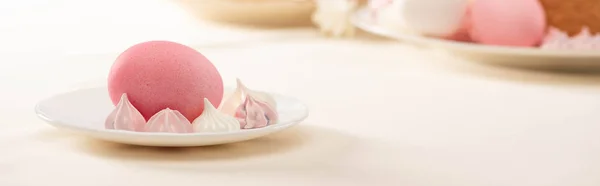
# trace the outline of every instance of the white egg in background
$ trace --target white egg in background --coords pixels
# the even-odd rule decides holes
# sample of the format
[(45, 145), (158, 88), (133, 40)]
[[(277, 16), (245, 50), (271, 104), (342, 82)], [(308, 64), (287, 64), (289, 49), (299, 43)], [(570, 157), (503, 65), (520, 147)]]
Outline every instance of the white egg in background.
[(371, 9), (377, 9), (377, 18), (378, 23), (390, 29), (402, 31), (407, 31), (406, 23), (399, 12), (402, 8), (403, 4), (405, 0), (380, 0), (381, 2), (373, 2)]
[(399, 6), (401, 16), (404, 20), (404, 24), (411, 29), (422, 34), (427, 35), (443, 37), (451, 35), (461, 28), (462, 22), (469, 6), (470, 0), (402, 0), (402, 6)]

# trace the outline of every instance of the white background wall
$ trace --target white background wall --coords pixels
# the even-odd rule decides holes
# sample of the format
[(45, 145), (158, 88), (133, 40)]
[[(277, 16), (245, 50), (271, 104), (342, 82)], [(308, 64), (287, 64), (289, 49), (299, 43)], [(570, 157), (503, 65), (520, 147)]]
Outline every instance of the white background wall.
[[(175, 41), (193, 45), (204, 45), (228, 41), (235, 41), (250, 34), (231, 29), (211, 26), (207, 27), (210, 23), (202, 22), (190, 15), (179, 4), (166, 0), (26, 0), (0, 1), (0, 53), (43, 53), (56, 54), (56, 52), (69, 54), (118, 52), (133, 44), (141, 41), (162, 39)], [(227, 38), (223, 36), (226, 32)]]

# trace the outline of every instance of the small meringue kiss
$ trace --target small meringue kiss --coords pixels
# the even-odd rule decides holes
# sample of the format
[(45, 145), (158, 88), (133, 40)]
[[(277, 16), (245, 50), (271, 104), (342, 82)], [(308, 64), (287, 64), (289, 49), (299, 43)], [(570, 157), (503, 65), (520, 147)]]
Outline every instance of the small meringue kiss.
[(215, 108), (208, 99), (204, 98), (204, 110), (202, 114), (191, 123), (193, 127), (195, 132), (228, 132), (242, 130), (239, 121), (235, 118), (229, 115), (222, 113)]
[(219, 109), (224, 113), (232, 116), (235, 114), (236, 110), (244, 101), (248, 95), (252, 95), (255, 99), (269, 105), (271, 108), (275, 109), (277, 108), (276, 101), (268, 94), (248, 89), (241, 81), (240, 79), (236, 79), (237, 85), (236, 89), (221, 105)]
[(259, 101), (255, 99), (252, 95), (248, 95), (244, 103), (238, 107), (236, 111), (235, 116), (239, 121), (242, 129), (248, 129), (265, 127), (265, 126), (276, 123), (278, 118), (277, 112), (271, 107), (267, 104)]
[(105, 120), (105, 128), (108, 129), (122, 130), (135, 131), (139, 131), (137, 132), (143, 131), (146, 122), (144, 118), (138, 110), (132, 105), (128, 99), (127, 95), (124, 93), (121, 97), (119, 102), (114, 109)]
[(151, 117), (148, 121), (145, 127), (145, 132), (151, 132), (172, 133), (193, 133), (193, 128), (191, 124), (179, 111), (167, 108), (160, 111)]

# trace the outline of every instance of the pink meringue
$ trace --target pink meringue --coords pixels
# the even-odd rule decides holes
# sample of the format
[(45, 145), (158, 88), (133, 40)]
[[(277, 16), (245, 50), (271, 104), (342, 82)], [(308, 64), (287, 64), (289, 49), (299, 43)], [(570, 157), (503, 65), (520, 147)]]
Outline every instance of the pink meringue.
[(183, 115), (178, 111), (167, 108), (160, 111), (151, 117), (145, 127), (145, 132), (153, 132), (176, 133), (193, 133), (193, 128), (191, 124), (184, 115)]
[(125, 93), (121, 95), (120, 100), (113, 111), (109, 115), (105, 121), (105, 128), (108, 129), (122, 130), (135, 131), (139, 131), (137, 132), (143, 131), (146, 122), (144, 118), (140, 112), (131, 104), (126, 94)]
[(569, 37), (567, 33), (561, 31), (555, 28), (550, 28), (547, 35), (546, 35), (540, 48), (545, 49), (575, 50), (600, 50), (600, 35), (592, 35), (587, 27), (582, 29), (582, 30), (577, 36)]
[(234, 116), (236, 111), (241, 104), (243, 104), (247, 96), (250, 95), (256, 100), (265, 103), (275, 110), (277, 109), (277, 104), (274, 98), (268, 94), (261, 92), (252, 90), (248, 88), (242, 83), (240, 79), (236, 79), (237, 86), (235, 91), (223, 102), (219, 108), (222, 112), (229, 115)]
[(239, 121), (242, 129), (248, 129), (265, 127), (265, 126), (276, 123), (278, 116), (277, 112), (273, 108), (267, 104), (263, 102), (257, 100), (251, 95), (247, 95), (245, 100), (243, 104), (242, 104), (236, 109), (235, 116)]

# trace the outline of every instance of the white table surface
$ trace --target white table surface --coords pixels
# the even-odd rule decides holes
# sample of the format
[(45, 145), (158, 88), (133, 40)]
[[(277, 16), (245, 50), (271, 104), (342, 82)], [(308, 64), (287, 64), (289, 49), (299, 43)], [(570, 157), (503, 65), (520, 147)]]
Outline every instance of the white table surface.
[[(299, 186), (315, 185), (473, 186), (599, 186), (600, 179), (600, 76), (552, 73), (493, 67), (464, 62), (429, 50), (389, 41), (360, 39), (348, 40), (322, 39), (313, 30), (255, 31), (212, 26), (189, 18), (173, 5), (152, 1), (144, 8), (136, 7), (136, 1), (54, 1), (51, 5), (39, 0), (0, 6), (1, 28), (0, 112), (0, 186), (105, 186), (224, 185)], [(238, 144), (203, 148), (165, 149), (125, 146), (102, 142), (63, 132), (46, 125), (34, 116), (33, 107), (37, 101), (53, 94), (84, 86), (101, 85), (117, 52), (134, 43), (151, 39), (168, 39), (196, 46), (217, 65), (228, 85), (234, 85), (234, 77), (241, 77), (249, 87), (296, 96), (306, 102), (311, 110), (310, 117), (298, 127), (266, 138)], [(127, 9), (136, 9), (136, 15), (127, 14)], [(160, 11), (163, 18), (150, 16)], [(100, 15), (109, 10), (112, 16)], [(257, 74), (253, 70), (269, 73)]]

